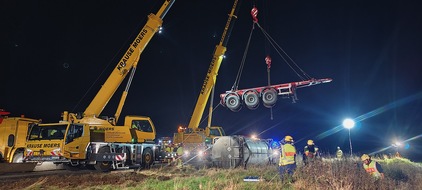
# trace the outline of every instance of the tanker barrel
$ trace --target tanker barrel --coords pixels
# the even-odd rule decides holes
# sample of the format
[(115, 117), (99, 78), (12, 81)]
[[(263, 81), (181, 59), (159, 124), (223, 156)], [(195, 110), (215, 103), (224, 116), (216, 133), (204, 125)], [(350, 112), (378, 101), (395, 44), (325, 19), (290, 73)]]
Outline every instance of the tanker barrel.
[[(245, 166), (248, 165), (267, 165), (271, 163), (271, 159), (272, 151), (267, 141), (268, 140), (260, 139), (256, 139), (246, 138), (245, 141), (244, 155), (245, 161)], [(246, 149), (248, 150), (250, 151), (246, 151)]]
[(217, 139), (212, 147), (212, 161), (214, 166), (221, 168), (235, 168), (242, 164), (243, 158), (243, 151), (241, 154), (241, 147), (244, 146), (240, 144), (242, 140), (241, 137), (235, 136), (221, 136), (218, 140)]
[(273, 153), (267, 140), (261, 139), (254, 139), (248, 138), (244, 136), (224, 136), (217, 139), (212, 148), (212, 160), (214, 165), (218, 167), (227, 168), (235, 168), (241, 166), (245, 167), (249, 165), (266, 165), (272, 163), (272, 157)]

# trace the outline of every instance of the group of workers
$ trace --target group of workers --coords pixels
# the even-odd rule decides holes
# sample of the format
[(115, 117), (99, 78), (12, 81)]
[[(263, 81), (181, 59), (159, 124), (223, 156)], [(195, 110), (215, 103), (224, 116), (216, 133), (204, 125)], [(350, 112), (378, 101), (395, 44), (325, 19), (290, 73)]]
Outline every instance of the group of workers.
[[(288, 177), (290, 180), (296, 168), (296, 160), (297, 152), (295, 147), (293, 143), (294, 143), (293, 137), (288, 135), (281, 141), (280, 145), (281, 151), (279, 165), (279, 173), (282, 178)], [(361, 157), (362, 162), (363, 162), (362, 166), (366, 172), (377, 179), (383, 179), (384, 177), (383, 170), (380, 164), (376, 161), (372, 160), (370, 156), (364, 153)], [(304, 148), (303, 159), (305, 165), (306, 165), (312, 162), (319, 156), (318, 147), (315, 145), (313, 140), (308, 140), (307, 144)], [(337, 147), (336, 155), (336, 159), (342, 159), (343, 153), (339, 146)]]
[[(173, 163), (180, 167), (181, 165), (182, 167), (182, 158), (184, 151), (183, 152), (183, 147), (181, 143), (180, 143), (176, 145), (172, 144), (170, 144), (165, 147), (165, 152), (169, 155), (174, 155), (167, 158), (168, 165), (172, 165), (172, 163)], [(171, 154), (172, 153), (174, 154)]]

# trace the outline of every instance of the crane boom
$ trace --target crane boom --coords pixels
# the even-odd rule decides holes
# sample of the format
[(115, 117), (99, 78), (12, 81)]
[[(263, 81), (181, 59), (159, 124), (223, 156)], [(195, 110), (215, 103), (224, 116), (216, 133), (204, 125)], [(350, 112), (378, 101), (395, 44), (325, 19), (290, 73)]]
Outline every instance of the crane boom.
[(142, 28), (137, 36), (118, 63), (114, 69), (111, 74), (101, 88), (84, 112), (84, 116), (94, 117), (98, 117), (101, 113), (117, 89), (128, 73), (131, 68), (137, 65), (137, 60), (143, 51), (154, 35), (161, 26), (163, 21), (162, 20), (174, 2), (176, 0), (165, 0), (164, 4), (162, 5), (156, 15), (152, 13), (148, 15), (148, 20), (144, 27)]
[(236, 19), (239, 8), (238, 4), (238, 0), (235, 0), (231, 11), (223, 32), (221, 39), (219, 43), (216, 47), (208, 70), (199, 95), (197, 102), (195, 107), (190, 121), (187, 128), (197, 129), (198, 127), (210, 95), (213, 88), (216, 82), (216, 78), (218, 74), (219, 69), (225, 53), (227, 44)]

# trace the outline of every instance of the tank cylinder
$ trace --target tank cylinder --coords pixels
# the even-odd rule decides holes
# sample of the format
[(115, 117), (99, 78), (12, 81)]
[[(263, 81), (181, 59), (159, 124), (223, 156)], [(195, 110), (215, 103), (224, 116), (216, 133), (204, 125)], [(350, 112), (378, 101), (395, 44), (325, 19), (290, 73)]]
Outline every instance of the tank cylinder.
[(218, 167), (225, 168), (235, 168), (241, 166), (246, 167), (249, 165), (264, 165), (269, 164), (271, 159), (272, 151), (266, 139), (256, 139), (248, 138), (244, 136), (224, 136), (219, 138), (215, 142), (212, 148), (212, 160), (214, 165)]

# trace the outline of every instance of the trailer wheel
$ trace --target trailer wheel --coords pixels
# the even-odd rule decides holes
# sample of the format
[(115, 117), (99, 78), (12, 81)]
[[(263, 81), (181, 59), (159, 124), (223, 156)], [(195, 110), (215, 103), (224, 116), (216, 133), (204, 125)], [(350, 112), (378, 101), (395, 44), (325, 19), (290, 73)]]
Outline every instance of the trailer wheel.
[(277, 94), (276, 90), (272, 88), (269, 88), (264, 90), (262, 95), (262, 99), (264, 106), (268, 108), (272, 108), (275, 104), (277, 101)]
[[(97, 162), (94, 167), (95, 167), (95, 169), (99, 171), (106, 172), (110, 171), (110, 170), (112, 166), (112, 162), (110, 161), (97, 161)], [(98, 152), (99, 153), (110, 153), (110, 148), (106, 146), (105, 147), (101, 147)]]
[(153, 157), (153, 153), (151, 149), (150, 148), (146, 148), (143, 153), (142, 168), (146, 169), (150, 169), (151, 166), (154, 160)]
[(241, 108), (241, 104), (239, 95), (235, 93), (229, 93), (231, 94), (227, 94), (225, 98), (226, 106), (228, 108), (232, 111), (234, 112), (238, 112)]
[(259, 100), (258, 93), (255, 91), (249, 91), (244, 94), (244, 101), (246, 106), (251, 110), (256, 110), (254, 109), (258, 108), (259, 104)]
[(13, 163), (23, 163), (23, 152), (16, 152), (13, 157)]

